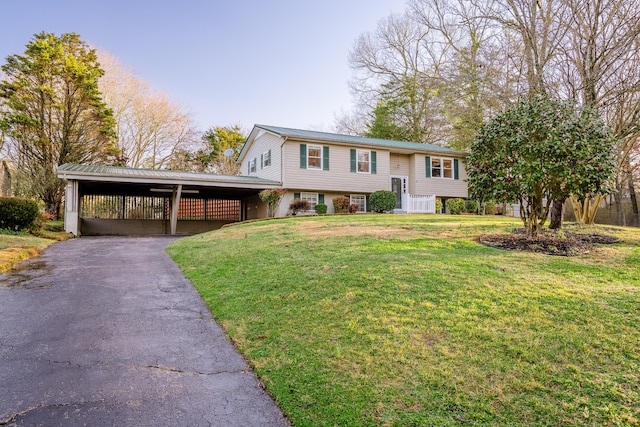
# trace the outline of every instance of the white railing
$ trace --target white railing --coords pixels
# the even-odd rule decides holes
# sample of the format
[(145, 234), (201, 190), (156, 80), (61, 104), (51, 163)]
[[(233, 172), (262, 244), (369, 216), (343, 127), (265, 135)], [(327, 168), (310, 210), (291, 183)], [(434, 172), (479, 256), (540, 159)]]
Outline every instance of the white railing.
[(408, 194), (407, 213), (436, 213), (436, 195), (414, 195)]

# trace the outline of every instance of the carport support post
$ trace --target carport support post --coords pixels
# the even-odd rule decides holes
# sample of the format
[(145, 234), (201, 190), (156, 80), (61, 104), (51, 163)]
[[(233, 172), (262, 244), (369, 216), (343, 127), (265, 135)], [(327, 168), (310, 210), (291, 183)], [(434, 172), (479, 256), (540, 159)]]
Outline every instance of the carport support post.
[(80, 235), (80, 214), (79, 210), (80, 206), (79, 185), (77, 180), (68, 180), (65, 191), (65, 203), (64, 226), (64, 230), (78, 236)]
[(177, 226), (178, 210), (180, 202), (182, 188), (182, 184), (178, 184), (174, 190), (172, 196), (171, 219), (171, 235), (175, 235), (177, 230)]

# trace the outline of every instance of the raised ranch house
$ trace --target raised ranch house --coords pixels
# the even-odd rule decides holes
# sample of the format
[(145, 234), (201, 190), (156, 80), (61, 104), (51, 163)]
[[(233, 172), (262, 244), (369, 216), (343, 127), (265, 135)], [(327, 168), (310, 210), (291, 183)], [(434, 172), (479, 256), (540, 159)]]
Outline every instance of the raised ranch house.
[[(339, 196), (349, 196), (351, 204), (357, 205), (359, 213), (367, 211), (367, 196), (376, 190), (390, 190), (396, 194), (396, 212), (435, 212), (435, 197), (445, 199), (469, 196), (466, 182), (465, 153), (429, 144), (395, 141), (260, 125), (255, 125), (238, 157), (243, 175), (280, 182), (282, 187), (288, 189), (277, 211), (277, 217), (286, 215), (290, 203), (296, 198), (308, 200), (312, 208), (319, 202), (328, 205), (328, 213), (333, 213), (332, 198)], [(258, 206), (260, 217), (266, 217), (266, 206)]]
[(267, 217), (267, 207), (258, 196), (261, 190), (283, 187), (287, 189), (276, 215), (287, 215), (289, 204), (296, 198), (308, 200), (312, 208), (319, 203), (327, 204), (329, 213), (333, 213), (332, 199), (338, 196), (347, 196), (360, 212), (367, 212), (367, 197), (376, 190), (392, 190), (396, 195), (396, 212), (435, 212), (435, 197), (446, 198), (467, 197), (465, 153), (429, 144), (394, 141), (261, 125), (255, 125), (237, 158), (241, 166), (241, 176), (230, 176), (103, 166), (65, 164), (58, 168), (58, 176), (67, 181), (65, 199), (65, 230), (77, 235), (116, 234), (191, 234), (218, 228), (227, 223)]

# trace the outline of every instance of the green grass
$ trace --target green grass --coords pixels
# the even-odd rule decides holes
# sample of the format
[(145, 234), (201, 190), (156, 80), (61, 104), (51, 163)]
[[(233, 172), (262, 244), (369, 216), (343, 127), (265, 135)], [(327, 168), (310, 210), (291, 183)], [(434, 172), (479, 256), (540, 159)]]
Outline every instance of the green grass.
[(609, 227), (597, 230), (621, 237), (619, 244), (596, 247), (591, 253), (570, 258), (499, 250), (480, 245), (476, 240), (481, 234), (510, 231), (522, 222), (501, 217), (388, 215), (354, 215), (286, 219), (242, 224), (174, 242), (168, 250), (200, 292), (213, 313), (295, 426), (426, 425), (639, 425), (640, 414), (640, 230)]
[(49, 221), (43, 229), (39, 231), (37, 237), (26, 232), (14, 232), (6, 230), (0, 230), (0, 273), (6, 272), (20, 262), (38, 254), (52, 243), (72, 237), (69, 233), (63, 231), (62, 221)]

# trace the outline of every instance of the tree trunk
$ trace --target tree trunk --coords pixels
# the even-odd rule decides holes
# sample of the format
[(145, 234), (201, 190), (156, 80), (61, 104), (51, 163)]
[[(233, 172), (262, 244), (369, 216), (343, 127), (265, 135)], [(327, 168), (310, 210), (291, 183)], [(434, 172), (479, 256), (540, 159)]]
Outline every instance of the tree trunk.
[(549, 228), (552, 229), (561, 229), (563, 224), (563, 209), (565, 200), (554, 200), (552, 206), (551, 212), (551, 216)]
[(571, 196), (571, 199), (577, 223), (583, 225), (593, 225), (598, 209), (600, 203), (604, 198), (602, 194), (598, 194), (593, 197), (588, 197), (581, 201), (576, 196)]
[(635, 189), (633, 178), (633, 174), (629, 170), (627, 173), (628, 186), (633, 215), (632, 226), (640, 226), (640, 216)]
[(625, 221), (624, 220), (624, 215), (622, 203), (622, 192), (620, 188), (618, 188), (618, 192), (617, 190), (614, 195), (614, 199), (616, 210), (616, 224), (620, 225), (624, 225)]

